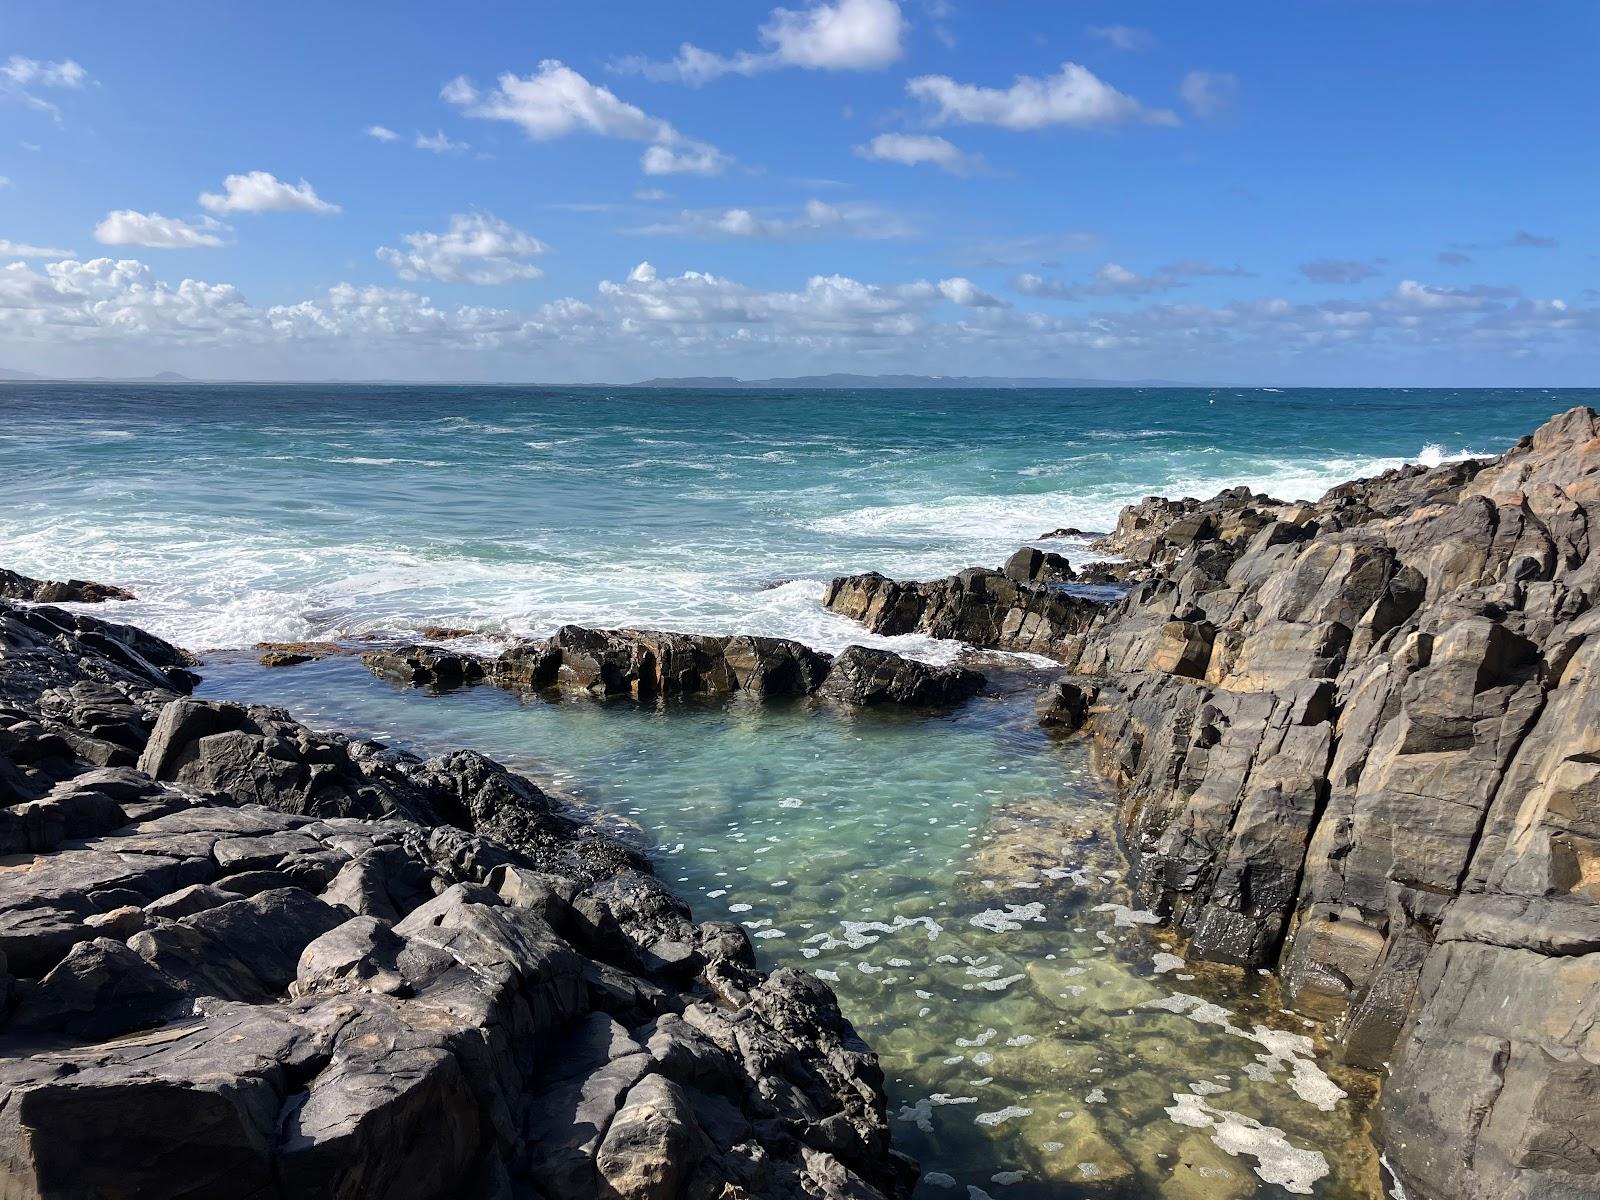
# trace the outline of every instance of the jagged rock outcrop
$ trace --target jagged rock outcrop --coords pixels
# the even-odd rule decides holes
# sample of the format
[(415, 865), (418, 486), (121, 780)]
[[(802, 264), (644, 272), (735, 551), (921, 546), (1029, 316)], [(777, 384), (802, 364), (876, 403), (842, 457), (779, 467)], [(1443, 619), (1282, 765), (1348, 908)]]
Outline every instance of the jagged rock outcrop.
[(559, 690), (608, 697), (714, 696), (741, 693), (764, 699), (809, 696), (855, 705), (896, 704), (932, 706), (954, 704), (983, 688), (983, 675), (957, 666), (933, 667), (878, 648), (850, 647), (836, 658), (789, 639), (743, 635), (725, 636), (630, 630), (600, 630), (568, 625), (546, 640), (516, 643), (491, 660), (435, 646), (409, 646), (366, 653), (362, 660), (373, 673), (400, 683), (446, 689), (483, 681), (517, 691)]
[(939, 706), (957, 703), (981, 690), (985, 681), (979, 673), (956, 666), (936, 667), (879, 649), (853, 646), (843, 651), (834, 661), (817, 694), (823, 698), (861, 706), (889, 703), (919, 706)]
[(137, 599), (131, 592), (115, 586), (81, 580), (56, 581), (35, 579), (7, 569), (0, 569), (0, 600), (24, 601), (48, 604), (75, 603), (95, 603)]
[(0, 1176), (6, 1196), (101, 1195), (427, 1197), (899, 1197), (909, 1193), (916, 1169), (890, 1149), (880, 1071), (821, 982), (796, 970), (762, 975), (739, 925), (696, 922), (633, 850), (572, 819), (531, 782), (470, 751), (429, 759), (306, 729), (278, 710), (193, 699), (180, 653), (130, 628), (0, 602), (0, 1034)]
[(1336, 488), (1315, 504), (1284, 504), (1239, 488), (1207, 501), (1153, 499), (1128, 509), (1099, 548), (1129, 556), (1144, 579), (1064, 657), (1074, 671), (1046, 711), (1070, 729), (1079, 697), (1104, 767), (1125, 786), (1124, 821), (1137, 889), (1190, 939), (1190, 955), (1280, 967), (1295, 1004), (1328, 1020), (1336, 1053), (1354, 1064), (1389, 1070), (1382, 1107), (1386, 1154), (1410, 1194), (1438, 1200), (1600, 1196), (1600, 543), (1600, 416), (1581, 407), (1553, 419), (1500, 458), (1398, 470)]
[(872, 632), (888, 636), (915, 633), (960, 640), (982, 648), (1033, 653), (1065, 661), (1076, 658), (1082, 651), (1082, 638), (1106, 607), (1101, 601), (1071, 594), (1047, 581), (1060, 568), (1050, 565), (1058, 557), (1027, 548), (1011, 558), (1003, 571), (973, 568), (944, 579), (924, 582), (896, 581), (877, 573), (836, 578), (828, 585), (822, 602), (830, 610), (863, 623)]

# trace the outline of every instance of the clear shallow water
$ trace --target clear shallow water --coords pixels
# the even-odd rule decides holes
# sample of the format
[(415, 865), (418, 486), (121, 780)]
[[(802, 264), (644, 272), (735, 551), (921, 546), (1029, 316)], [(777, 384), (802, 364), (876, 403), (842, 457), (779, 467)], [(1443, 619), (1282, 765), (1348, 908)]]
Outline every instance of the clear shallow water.
[(283, 704), (300, 716), (430, 751), (469, 744), (554, 783), (585, 806), (637, 824), (663, 877), (694, 903), (697, 916), (745, 922), (766, 965), (800, 965), (821, 973), (885, 1064), (897, 1143), (925, 1165), (921, 1196), (1027, 1200), (1084, 1194), (1146, 1199), (1290, 1196), (1255, 1172), (1340, 1200), (1378, 1196), (1377, 1167), (1365, 1127), (1371, 1080), (1318, 1066), (1304, 1021), (1280, 1011), (1269, 979), (1181, 962), (1170, 940), (1129, 908), (1111, 828), (1113, 799), (1092, 774), (1082, 744), (1052, 739), (1033, 718), (1038, 677), (997, 675), (1001, 690), (944, 716), (843, 712), (806, 702), (778, 706), (526, 700), (484, 686), (435, 698), (374, 679), (350, 658), (275, 671), (239, 662), (206, 667), (203, 695)]
[[(1121, 505), (1152, 493), (1205, 495), (1241, 482), (1292, 499), (1404, 461), (1493, 452), (1594, 392), (1164, 391), (693, 394), (474, 388), (0, 385), (0, 564), (40, 576), (94, 578), (132, 588), (142, 599), (103, 611), (199, 649), (460, 623), (490, 633), (544, 634), (564, 622), (789, 635), (826, 649), (873, 639), (817, 605), (823, 579), (868, 568), (918, 578), (1001, 560), (1020, 543), (1058, 525), (1107, 528)], [(217, 659), (206, 669), (205, 693), (284, 704), (304, 719), (434, 750), (469, 744), (562, 785), (593, 809), (632, 821), (702, 917), (730, 915), (749, 925), (765, 960), (823, 971), (887, 1067), (899, 1141), (926, 1165), (922, 1194), (970, 1200), (1092, 1195), (1191, 1200), (1311, 1193), (1339, 1200), (1380, 1194), (1365, 1123), (1371, 1082), (1318, 1064), (1303, 1021), (1280, 1010), (1272, 980), (1182, 963), (1165, 937), (1125, 905), (1109, 797), (1076, 744), (1052, 741), (1033, 719), (1034, 688), (1022, 677), (948, 715), (841, 714), (807, 704), (773, 707), (526, 702), (484, 687), (438, 699), (388, 686), (345, 659), (277, 671)], [(959, 648), (925, 639), (892, 639), (903, 651), (944, 659)]]
[[(1122, 505), (1153, 492), (1207, 494), (1241, 481), (1291, 499), (1409, 459), (1497, 451), (1582, 395), (1571, 392), (1090, 391), (733, 393), (358, 386), (0, 385), (0, 540), (13, 570), (116, 581), (142, 596), (125, 616), (191, 646), (224, 647), (442, 623), (543, 635), (564, 622), (791, 635), (828, 649), (863, 639), (858, 629), (817, 609), (817, 586), (832, 575), (871, 569), (917, 578), (1000, 561), (1020, 542), (1060, 525), (1105, 529)], [(904, 645), (935, 658), (949, 648)]]

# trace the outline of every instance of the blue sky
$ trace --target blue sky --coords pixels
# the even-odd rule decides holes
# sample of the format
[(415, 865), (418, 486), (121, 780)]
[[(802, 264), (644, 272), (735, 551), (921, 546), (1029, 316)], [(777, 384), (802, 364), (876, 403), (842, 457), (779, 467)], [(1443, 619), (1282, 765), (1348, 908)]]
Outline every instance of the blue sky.
[(1593, 385), (1600, 360), (1600, 109), (1593, 92), (1600, 6), (1574, 2), (1075, 3), (956, 0), (787, 0), (790, 4), (695, 3), (212, 6), (12, 3), (0, 46), (0, 367), (73, 374), (177, 371), (200, 376), (621, 381), (656, 374), (771, 375), (830, 370), (1180, 378), (1274, 384)]

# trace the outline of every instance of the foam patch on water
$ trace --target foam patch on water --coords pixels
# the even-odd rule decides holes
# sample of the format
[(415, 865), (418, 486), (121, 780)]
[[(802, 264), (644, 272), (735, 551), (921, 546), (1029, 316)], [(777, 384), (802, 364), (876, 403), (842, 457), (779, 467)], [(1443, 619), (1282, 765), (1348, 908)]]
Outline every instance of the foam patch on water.
[(1213, 1143), (1234, 1157), (1245, 1155), (1257, 1159), (1256, 1174), (1265, 1182), (1277, 1185), (1292, 1193), (1310, 1195), (1316, 1182), (1331, 1173), (1328, 1162), (1320, 1152), (1294, 1148), (1281, 1129), (1266, 1125), (1236, 1112), (1214, 1108), (1200, 1097), (1191, 1093), (1173, 1093), (1175, 1104), (1165, 1110), (1174, 1123), (1200, 1129), (1210, 1129)]

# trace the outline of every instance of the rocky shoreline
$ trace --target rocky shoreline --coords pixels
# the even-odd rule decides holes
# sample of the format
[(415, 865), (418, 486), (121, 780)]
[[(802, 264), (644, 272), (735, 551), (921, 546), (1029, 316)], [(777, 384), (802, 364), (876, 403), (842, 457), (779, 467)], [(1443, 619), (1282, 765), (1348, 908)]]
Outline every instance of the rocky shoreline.
[(907, 1196), (918, 1170), (890, 1148), (881, 1071), (822, 982), (798, 970), (758, 971), (747, 933), (734, 923), (697, 923), (634, 850), (577, 821), (531, 782), (465, 750), (430, 760), (306, 728), (279, 710), (192, 699), (188, 656), (142, 631), (55, 609), (0, 603), (0, 1034), (0, 1173), (6, 1196), (88, 1195), (486, 1197)]
[[(189, 657), (138, 629), (0, 599), (0, 952), (0, 1176), (20, 1196), (102, 1184), (188, 1195), (789, 1196), (904, 1197), (918, 1172), (890, 1147), (881, 1072), (823, 983), (798, 970), (762, 974), (740, 925), (696, 922), (632, 848), (601, 834), (523, 778), (470, 751), (430, 760), (307, 728), (276, 709), (193, 700)], [(1023, 547), (1002, 566), (919, 583), (870, 574), (833, 580), (824, 605), (882, 635), (917, 633), (1054, 659), (1066, 669), (1039, 704), (1043, 724), (1092, 739), (1100, 769), (1123, 789), (1119, 823), (1136, 895), (1181, 937), (1186, 958), (1276, 970), (1295, 1009), (1320, 1021), (1340, 1062), (1383, 1075), (1380, 1139), (1395, 1179), (1421, 1200), (1600, 1198), (1600, 553), (1600, 415), (1574, 408), (1497, 458), (1400, 469), (1294, 504), (1235, 488), (1208, 500), (1144, 500), (1101, 537), (1055, 530), (1114, 560), (1075, 568), (1063, 555)], [(470, 685), (646, 701), (704, 695), (938, 709), (982, 690), (983, 676), (858, 646), (832, 657), (785, 639), (569, 627), (488, 658), (445, 645), (470, 631), (448, 628), (361, 654), (374, 675), (439, 692)], [(122, 599), (120, 589), (5, 575), (2, 594), (29, 601)], [(283, 666), (352, 647), (260, 647)]]
[(1325, 1021), (1338, 1058), (1386, 1074), (1380, 1117), (1387, 1160), (1408, 1195), (1433, 1200), (1600, 1197), (1600, 608), (1600, 415), (1581, 407), (1554, 418), (1499, 458), (1402, 469), (1335, 488), (1316, 504), (1284, 503), (1237, 488), (1206, 501), (1151, 499), (1130, 508), (1093, 550), (1123, 556), (1135, 584), (1119, 603), (1097, 606), (1027, 572), (972, 570), (934, 583), (902, 584), (872, 574), (833, 581), (826, 604), (880, 632), (945, 630), (981, 645), (1046, 653), (1069, 667), (1041, 708), (1046, 723), (1093, 737), (1102, 770), (1124, 788), (1121, 824), (1138, 894), (1186, 938), (1188, 956), (1279, 970), (1296, 1007)]

